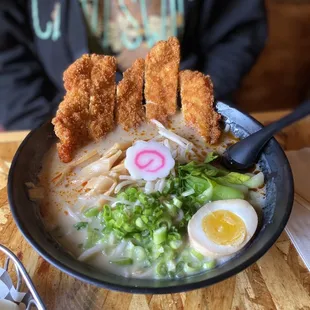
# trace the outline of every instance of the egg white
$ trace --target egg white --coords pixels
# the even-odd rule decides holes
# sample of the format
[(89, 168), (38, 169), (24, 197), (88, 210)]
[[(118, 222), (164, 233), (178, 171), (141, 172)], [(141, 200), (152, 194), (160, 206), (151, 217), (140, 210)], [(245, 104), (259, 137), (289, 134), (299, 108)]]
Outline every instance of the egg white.
[[(245, 246), (253, 236), (257, 228), (258, 222), (258, 217), (256, 211), (248, 201), (240, 199), (232, 199), (230, 200), (221, 200), (208, 203), (199, 209), (190, 220), (188, 224), (188, 233), (191, 246), (197, 251), (206, 256), (215, 258), (230, 255), (235, 253)], [(246, 230), (246, 235), (242, 243), (231, 245), (219, 245), (208, 238), (203, 229), (202, 224), (203, 219), (209, 214), (219, 210), (226, 210), (231, 212), (240, 217), (244, 223)]]

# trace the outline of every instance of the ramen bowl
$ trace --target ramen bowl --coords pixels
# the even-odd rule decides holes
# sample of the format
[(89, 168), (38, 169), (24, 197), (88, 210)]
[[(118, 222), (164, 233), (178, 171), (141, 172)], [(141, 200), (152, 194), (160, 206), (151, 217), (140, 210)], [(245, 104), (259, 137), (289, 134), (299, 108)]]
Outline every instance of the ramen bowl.
[[(178, 279), (149, 279), (127, 278), (110, 273), (109, 270), (98, 269), (79, 261), (75, 258), (47, 232), (40, 216), (39, 208), (37, 204), (29, 200), (25, 182), (31, 182), (36, 183), (38, 174), (42, 166), (43, 156), (56, 141), (52, 124), (49, 122), (30, 132), (20, 146), (13, 160), (9, 174), (8, 187), (8, 193), (11, 210), (15, 221), (22, 234), (34, 249), (47, 261), (63, 272), (80, 280), (104, 288), (132, 293), (153, 294), (176, 293), (205, 287), (224, 280), (240, 272), (254, 263), (272, 246), (283, 230), (288, 220), (292, 208), (293, 198), (293, 182), (291, 170), (287, 159), (283, 151), (275, 139), (270, 139), (259, 159), (259, 164), (265, 176), (266, 190), (265, 206), (262, 210), (262, 220), (256, 233), (249, 244), (231, 259), (222, 265), (209, 271)], [(248, 115), (231, 106), (219, 101), (216, 106), (217, 110), (223, 117), (224, 125), (228, 125), (233, 134), (241, 139), (258, 130), (263, 126)]]

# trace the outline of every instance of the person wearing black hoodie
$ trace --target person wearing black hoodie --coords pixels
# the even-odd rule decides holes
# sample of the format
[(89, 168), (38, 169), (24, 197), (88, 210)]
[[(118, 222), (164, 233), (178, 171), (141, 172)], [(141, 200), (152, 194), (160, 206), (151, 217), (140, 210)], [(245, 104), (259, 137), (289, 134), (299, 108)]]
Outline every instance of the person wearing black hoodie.
[(266, 15), (263, 1), (258, 0), (106, 0), (1, 0), (0, 5), (0, 125), (4, 130), (33, 129), (54, 115), (64, 95), (62, 76), (65, 69), (84, 53), (95, 53), (116, 55), (118, 63), (117, 81), (122, 78), (122, 72), (128, 68), (137, 57), (145, 57), (148, 50), (159, 40), (164, 40), (171, 36), (177, 36), (181, 44), (181, 62), (180, 69), (188, 69), (197, 70), (210, 75), (214, 84), (215, 98), (224, 101), (231, 100), (233, 92), (237, 89), (243, 76), (249, 71), (264, 46), (267, 35)]

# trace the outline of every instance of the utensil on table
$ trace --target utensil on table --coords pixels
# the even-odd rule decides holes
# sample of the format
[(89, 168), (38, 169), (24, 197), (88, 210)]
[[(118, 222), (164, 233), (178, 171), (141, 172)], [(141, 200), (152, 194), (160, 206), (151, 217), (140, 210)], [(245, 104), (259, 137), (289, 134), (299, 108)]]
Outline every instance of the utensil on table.
[(266, 143), (273, 137), (273, 135), (289, 125), (305, 117), (310, 114), (310, 101), (308, 100), (296, 108), (293, 112), (289, 114), (277, 121), (265, 127), (234, 144), (227, 149), (223, 155), (223, 163), (228, 169), (233, 170), (245, 170), (253, 166), (257, 161), (257, 159)]
[[(0, 289), (0, 300), (7, 300), (8, 304), (9, 302), (18, 304), (22, 303), (26, 306), (26, 310), (30, 310), (34, 307), (39, 310), (45, 310), (46, 308), (43, 303), (34, 286), (26, 270), (22, 264), (14, 253), (4, 246), (0, 244), (0, 252), (3, 252), (5, 254), (6, 258), (4, 265), (4, 269), (0, 268), (0, 280), (1, 284)], [(14, 265), (16, 271), (17, 283), (15, 287), (8, 273), (8, 270), (10, 261), (12, 261)], [(21, 287), (23, 280), (29, 291), (25, 293), (20, 292)], [(5, 290), (5, 292), (2, 291)]]

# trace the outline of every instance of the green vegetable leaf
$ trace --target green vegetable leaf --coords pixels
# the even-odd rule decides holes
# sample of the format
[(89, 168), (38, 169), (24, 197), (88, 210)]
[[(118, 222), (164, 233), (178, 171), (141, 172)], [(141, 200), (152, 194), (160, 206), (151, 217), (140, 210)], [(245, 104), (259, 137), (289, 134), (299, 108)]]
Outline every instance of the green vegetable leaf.
[(228, 182), (234, 184), (242, 184), (250, 179), (251, 177), (245, 174), (243, 174), (235, 172), (231, 172), (227, 174), (227, 175), (215, 178), (215, 182), (217, 180), (225, 181), (223, 182)]
[(186, 190), (193, 189), (194, 189), (196, 195), (202, 194), (205, 190), (211, 186), (210, 182), (207, 178), (203, 179), (205, 178), (190, 175), (190, 176), (187, 177), (185, 181), (185, 186)]
[(213, 161), (219, 157), (220, 156), (214, 153), (215, 152), (212, 152), (208, 153), (204, 161), (204, 163), (209, 163)]
[(212, 183), (213, 187), (213, 192), (212, 199), (213, 201), (218, 200), (237, 199), (244, 199), (244, 195), (241, 191), (234, 188), (222, 185), (219, 184), (213, 181)]

